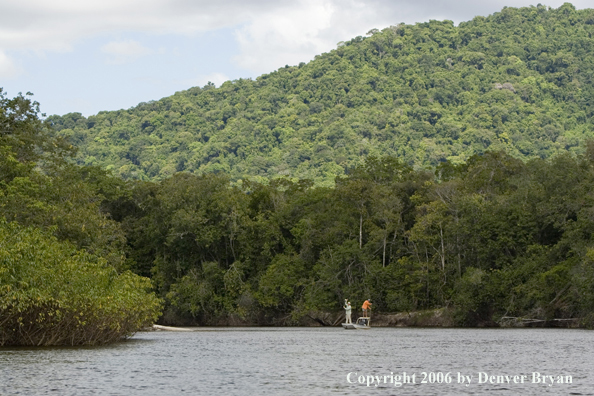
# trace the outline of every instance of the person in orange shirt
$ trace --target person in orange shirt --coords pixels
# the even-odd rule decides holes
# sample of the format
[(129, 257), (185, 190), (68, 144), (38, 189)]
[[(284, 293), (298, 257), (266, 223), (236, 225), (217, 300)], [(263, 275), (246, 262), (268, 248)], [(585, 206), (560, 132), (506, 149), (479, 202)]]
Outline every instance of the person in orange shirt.
[(364, 317), (369, 317), (368, 312), (368, 310), (370, 310), (372, 304), (370, 299), (369, 299), (365, 301), (362, 306), (363, 314)]

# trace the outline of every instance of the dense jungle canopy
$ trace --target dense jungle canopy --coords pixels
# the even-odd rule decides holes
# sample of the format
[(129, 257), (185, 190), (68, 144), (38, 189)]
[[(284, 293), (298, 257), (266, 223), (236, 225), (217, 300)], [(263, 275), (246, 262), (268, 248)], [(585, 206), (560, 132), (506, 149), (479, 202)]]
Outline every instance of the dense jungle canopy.
[[(88, 340), (89, 334), (102, 335), (89, 343), (107, 342), (132, 332), (158, 316), (164, 300), (162, 323), (293, 325), (321, 313), (339, 313), (345, 297), (357, 304), (372, 297), (375, 312), (402, 312), (446, 307), (458, 326), (499, 325), (504, 317), (528, 318), (556, 323), (553, 319), (594, 327), (594, 146), (592, 130), (594, 12), (565, 5), (555, 10), (544, 6), (510, 9), (455, 26), (449, 21), (395, 26), (352, 40), (306, 64), (282, 69), (255, 79), (191, 89), (135, 108), (85, 117), (75, 113), (44, 119), (28, 96), (0, 97), (0, 306), (0, 343), (43, 343), (48, 324), (56, 340)], [(49, 314), (75, 324), (66, 335), (62, 320), (45, 321)], [(73, 280), (68, 287), (59, 288), (66, 276)], [(150, 277), (155, 294), (147, 293)]]
[(434, 172), (413, 169), (392, 157), (370, 158), (344, 178), (337, 179), (336, 188), (312, 187), (311, 182), (279, 179), (267, 185), (249, 181), (240, 187), (229, 187), (229, 179), (222, 174), (194, 175), (181, 172), (159, 183), (135, 182), (131, 197), (112, 203), (109, 209), (128, 234), (129, 255), (138, 274), (151, 274), (167, 304), (164, 319), (167, 323), (206, 324), (250, 323), (283, 325), (300, 323), (300, 319), (321, 312), (340, 312), (344, 297), (360, 305), (366, 298), (373, 298), (375, 312), (404, 312), (445, 307), (453, 309), (457, 325), (497, 325), (503, 316), (528, 317), (541, 320), (576, 319), (583, 325), (594, 325), (594, 143), (589, 146), (586, 154), (574, 157), (567, 153), (550, 160), (535, 159), (525, 163), (502, 152), (473, 156), (463, 165), (444, 164)]
[(160, 100), (143, 103), (127, 110), (103, 112), (86, 118), (77, 113), (50, 117), (50, 122), (79, 149), (77, 160), (79, 164), (98, 165), (127, 179), (162, 180), (180, 171), (202, 174), (222, 171), (234, 181), (241, 179), (263, 180), (280, 176), (314, 180), (316, 185), (333, 186), (334, 177), (359, 164), (368, 155), (391, 155), (416, 168), (436, 165), (444, 161), (461, 164), (473, 155), (491, 151), (504, 151), (517, 159), (546, 158), (565, 152), (581, 152), (582, 142), (593, 132), (594, 9), (578, 10), (567, 3), (556, 10), (543, 6), (504, 9), (487, 17), (480, 16), (456, 26), (450, 21), (431, 21), (414, 25), (397, 24), (339, 44), (336, 49), (318, 56), (311, 62), (283, 68), (258, 78), (229, 81), (216, 88), (212, 85), (191, 88)]

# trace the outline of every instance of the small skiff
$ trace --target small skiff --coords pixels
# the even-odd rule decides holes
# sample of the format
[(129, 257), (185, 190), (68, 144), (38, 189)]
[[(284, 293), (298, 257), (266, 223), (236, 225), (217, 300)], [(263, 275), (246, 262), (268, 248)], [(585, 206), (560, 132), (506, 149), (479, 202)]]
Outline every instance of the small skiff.
[(349, 329), (370, 329), (370, 318), (368, 317), (359, 317), (355, 323), (342, 323), (343, 328), (348, 330)]

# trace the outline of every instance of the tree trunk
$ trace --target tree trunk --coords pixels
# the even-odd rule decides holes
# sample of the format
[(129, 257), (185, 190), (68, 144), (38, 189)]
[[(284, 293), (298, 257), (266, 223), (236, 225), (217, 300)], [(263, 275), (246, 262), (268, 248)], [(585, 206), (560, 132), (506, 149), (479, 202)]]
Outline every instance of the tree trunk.
[(387, 232), (384, 237), (383, 246), (383, 267), (387, 266), (386, 265), (386, 246)]
[(362, 249), (362, 230), (363, 216), (361, 212), (360, 217), (360, 224), (359, 241), (360, 249)]

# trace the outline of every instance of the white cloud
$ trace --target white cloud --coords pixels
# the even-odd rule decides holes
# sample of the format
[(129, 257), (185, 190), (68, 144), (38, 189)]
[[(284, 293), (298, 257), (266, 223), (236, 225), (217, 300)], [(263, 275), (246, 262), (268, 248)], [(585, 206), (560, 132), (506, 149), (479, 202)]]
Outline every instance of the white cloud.
[(75, 41), (88, 37), (117, 32), (138, 32), (162, 34), (188, 34), (213, 30), (236, 25), (245, 21), (248, 12), (258, 12), (261, 8), (278, 3), (270, 0), (254, 3), (238, 0), (221, 0), (216, 2), (204, 0), (89, 0), (82, 1), (70, 0), (28, 0), (12, 1), (0, 1), (0, 49), (69, 50)]
[[(287, 64), (293, 65), (310, 60), (317, 54), (336, 48), (336, 43), (367, 33), (372, 28), (380, 29), (403, 22), (408, 23), (423, 22), (432, 19), (450, 19), (457, 23), (471, 19), (477, 15), (487, 15), (501, 10), (504, 6), (517, 7), (530, 6), (534, 0), (493, 0), (489, 2), (482, 2), (474, 0), (307, 0), (298, 0), (291, 3), (280, 4), (258, 13), (251, 13), (248, 22), (236, 31), (236, 37), (240, 47), (240, 53), (233, 59), (238, 65), (258, 74), (269, 72)], [(578, 8), (591, 7), (591, 0), (574, 0), (573, 4)], [(548, 3), (553, 7), (561, 6), (566, 0), (549, 0)]]
[(207, 75), (203, 75), (199, 76), (196, 80), (191, 82), (192, 85), (199, 86), (201, 87), (205, 85), (209, 82), (213, 83), (217, 87), (229, 79), (227, 76), (221, 73), (216, 72)]
[(331, 26), (331, 18), (335, 11), (335, 6), (330, 0), (301, 0), (286, 7), (278, 8), (273, 8), (265, 12), (252, 15), (248, 24), (235, 32), (242, 53), (235, 58), (236, 62), (242, 67), (259, 73), (269, 71), (271, 64), (277, 67), (287, 64), (295, 64), (310, 59), (312, 55), (328, 49), (328, 41), (321, 36), (321, 32)]
[(4, 78), (7, 79), (17, 77), (22, 71), (8, 55), (4, 52), (0, 50), (0, 78)]
[(154, 51), (149, 48), (143, 46), (135, 40), (125, 40), (123, 41), (113, 41), (101, 47), (101, 52), (108, 56), (108, 63), (113, 64), (122, 64), (131, 62), (141, 57), (154, 53)]
[(234, 58), (239, 66), (257, 73), (265, 73), (287, 64), (292, 65), (311, 60), (315, 55), (336, 48), (337, 43), (364, 34), (372, 28), (382, 28), (404, 21), (411, 22), (412, 13), (419, 2), (406, 1), (392, 2), (372, 0), (299, 0), (283, 7), (276, 7), (251, 16), (248, 24), (235, 31), (241, 53)]
[[(237, 27), (236, 35), (241, 52), (235, 59), (238, 65), (253, 71), (265, 72), (287, 64), (293, 64), (311, 59), (315, 54), (333, 49), (336, 43), (363, 34), (373, 27), (380, 29), (400, 22), (411, 23), (431, 19), (451, 19), (457, 22), (500, 10), (504, 6), (525, 6), (533, 4), (534, 0), (494, 0), (487, 2), (472, 0), (245, 0), (106, 0), (19, 0), (0, 1), (0, 50), (69, 51), (76, 41), (94, 36), (135, 32), (157, 34), (187, 34), (210, 31), (228, 27)], [(573, 4), (580, 9), (591, 5), (591, 0), (574, 0)], [(566, 0), (548, 0), (549, 5), (557, 7)]]

